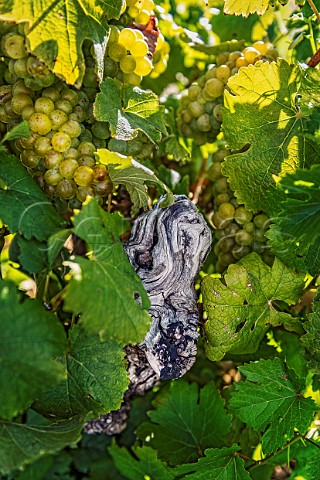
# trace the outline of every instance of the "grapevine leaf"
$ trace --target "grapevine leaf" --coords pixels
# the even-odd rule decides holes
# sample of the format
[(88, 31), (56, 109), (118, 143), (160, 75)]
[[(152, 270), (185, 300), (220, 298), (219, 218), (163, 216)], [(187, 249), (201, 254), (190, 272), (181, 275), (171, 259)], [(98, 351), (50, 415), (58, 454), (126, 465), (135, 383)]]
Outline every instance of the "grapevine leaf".
[(70, 235), (70, 230), (68, 230), (64, 229), (50, 236), (48, 240), (47, 253), (49, 268), (52, 268), (55, 260), (61, 251), (66, 241)]
[(300, 322), (289, 314), (277, 310), (274, 302), (281, 300), (291, 305), (297, 302), (304, 286), (304, 275), (296, 274), (290, 270), (276, 258), (272, 268), (266, 265), (256, 253), (251, 253), (234, 265), (230, 265), (224, 277), (225, 285), (221, 280), (207, 276), (203, 279), (202, 289), (204, 308), (208, 313), (208, 319), (205, 325), (205, 332), (207, 340), (206, 353), (211, 360), (221, 360), (226, 352), (235, 353), (250, 353), (256, 351), (263, 337), (270, 326), (284, 325), (286, 329), (301, 332)]
[(178, 162), (185, 163), (190, 160), (190, 152), (187, 146), (184, 141), (179, 135), (178, 128), (176, 122), (176, 110), (170, 106), (165, 114), (165, 121), (167, 126), (170, 133), (165, 137), (164, 141), (165, 151), (169, 159), (173, 160)]
[(45, 240), (54, 232), (63, 226), (64, 221), (58, 214), (47, 198), (20, 162), (18, 158), (5, 152), (1, 148), (0, 155), (0, 217), (3, 222), (7, 224), (11, 232), (19, 232), (27, 239), (35, 238), (40, 241)]
[(80, 434), (84, 423), (78, 418), (74, 418), (66, 421), (46, 426), (31, 425), (7, 422), (3, 421), (0, 422), (0, 473), (4, 474), (8, 474), (13, 470), (20, 468), (37, 460), (45, 455), (57, 453), (67, 445), (74, 446), (81, 438)]
[(148, 196), (144, 183), (149, 182), (157, 184), (160, 188), (164, 189), (166, 193), (166, 199), (162, 202), (162, 206), (165, 207), (170, 206), (174, 201), (174, 196), (167, 186), (160, 180), (156, 176), (153, 171), (136, 161), (130, 156), (124, 156), (118, 153), (112, 152), (106, 149), (98, 149), (97, 153), (99, 157), (100, 162), (108, 166), (108, 172), (113, 183), (125, 185), (129, 193), (133, 206), (131, 211), (132, 215), (136, 214), (140, 208), (148, 209)]
[(33, 239), (29, 240), (23, 239), (25, 238), (18, 234), (16, 235), (18, 250), (19, 248), (18, 259), (19, 263), (23, 269), (30, 273), (38, 273), (46, 269), (48, 265), (47, 258), (47, 244), (44, 242), (39, 242)]
[(280, 186), (285, 198), (280, 204), (278, 217), (274, 221), (279, 227), (282, 237), (285, 239), (292, 237), (295, 242), (299, 242), (300, 252), (306, 251), (309, 246), (317, 241), (320, 234), (320, 226), (319, 222), (320, 208), (320, 165), (314, 165), (308, 170), (296, 170), (294, 174), (285, 175), (280, 182)]
[(30, 130), (28, 121), (25, 120), (20, 123), (7, 132), (1, 141), (1, 145), (2, 144), (7, 141), (11, 141), (22, 138), (28, 138), (30, 135)]
[(140, 480), (143, 478), (150, 478), (160, 480), (172, 480), (175, 478), (171, 470), (162, 462), (157, 457), (157, 452), (149, 447), (135, 448), (133, 451), (138, 460), (133, 457), (126, 448), (120, 448), (114, 443), (108, 450), (112, 457), (119, 472), (130, 480)]
[(89, 335), (77, 324), (71, 330), (69, 336), (69, 346), (65, 356), (58, 359), (67, 370), (67, 378), (62, 382), (43, 392), (38, 398), (33, 407), (38, 412), (45, 416), (55, 415), (56, 418), (67, 418), (93, 411), (94, 415), (105, 413), (118, 409), (123, 399), (123, 395), (128, 387), (128, 378), (123, 348), (117, 343), (110, 341), (100, 341), (99, 335)]
[(108, 25), (106, 19), (119, 18), (123, 2), (119, 0), (67, 0), (58, 0), (54, 2), (44, 2), (40, 0), (13, 0), (9, 2), (0, 0), (0, 20), (28, 23), (26, 34), (30, 51), (46, 64), (55, 74), (64, 78), (67, 83), (80, 87), (85, 71), (85, 64), (82, 49), (84, 40), (88, 39), (92, 41), (97, 62), (97, 68), (99, 76), (102, 80), (103, 66), (103, 60), (106, 47)]
[(199, 459), (197, 463), (194, 463), (178, 466), (174, 470), (177, 475), (186, 474), (182, 477), (191, 480), (250, 480), (251, 478), (249, 474), (244, 467), (244, 461), (235, 453), (241, 448), (237, 445), (233, 445), (232, 447), (219, 448), (209, 448), (204, 451), (205, 456)]
[(313, 312), (309, 314), (306, 322), (304, 322), (303, 327), (306, 332), (306, 334), (301, 337), (301, 342), (307, 351), (306, 355), (309, 362), (309, 366), (316, 376), (315, 380), (318, 384), (320, 380), (320, 314), (320, 299), (319, 294), (315, 299), (312, 305)]
[[(140, 279), (129, 262), (118, 236), (118, 230), (122, 228), (122, 223), (118, 216), (106, 212), (92, 199), (74, 219), (74, 233), (87, 242), (91, 252), (90, 259), (76, 257), (74, 263), (69, 263), (72, 269), (72, 278), (66, 289), (65, 305), (68, 310), (81, 315), (81, 322), (89, 333), (99, 333), (101, 337), (116, 341), (122, 344), (135, 343), (142, 341), (150, 325), (150, 318), (148, 314), (150, 303)], [(140, 300), (139, 304), (136, 300), (137, 296)]]
[(228, 15), (242, 15), (243, 17), (247, 17), (251, 14), (256, 13), (260, 15), (264, 14), (267, 9), (269, 5), (269, 0), (225, 0), (224, 7), (224, 13)]
[(225, 42), (230, 40), (230, 38), (251, 42), (252, 38), (252, 30), (259, 20), (259, 18), (257, 14), (250, 15), (249, 17), (245, 18), (232, 15), (225, 15), (222, 8), (219, 8), (219, 14), (213, 14), (210, 22), (213, 28), (213, 30), (220, 38), (221, 42)]
[[(236, 193), (238, 201), (245, 204), (248, 209), (269, 211), (270, 207), (266, 193), (274, 184), (273, 175), (282, 175), (287, 172), (294, 172), (297, 167), (319, 162), (320, 158), (320, 147), (305, 137), (304, 132), (309, 117), (301, 112), (308, 101), (308, 94), (304, 99), (303, 90), (299, 91), (299, 84), (303, 85), (304, 79), (303, 73), (300, 67), (290, 67), (283, 59), (277, 62), (258, 63), (242, 69), (228, 81), (229, 92), (225, 92), (225, 109), (223, 117), (223, 126), (226, 139), (231, 149), (241, 149), (245, 146), (249, 146), (244, 152), (231, 155), (226, 158), (222, 168), (223, 173), (228, 176), (231, 187)], [(296, 105), (297, 93), (301, 96), (299, 107)], [(308, 110), (310, 115), (314, 108)]]
[(129, 141), (137, 136), (139, 130), (145, 133), (152, 143), (158, 143), (161, 139), (162, 134), (166, 134), (163, 109), (159, 104), (159, 99), (155, 94), (149, 91), (145, 91), (137, 87), (127, 86), (122, 86), (116, 79), (108, 78), (101, 83), (101, 92), (96, 96), (96, 100), (94, 106), (94, 114), (97, 120), (109, 122), (112, 136), (119, 140)]
[(14, 284), (1, 280), (0, 285), (1, 336), (0, 341), (1, 345), (0, 352), (0, 382), (5, 388), (0, 389), (0, 417), (9, 420), (13, 418), (28, 407), (40, 390), (62, 380), (65, 375), (63, 367), (55, 361), (55, 357), (62, 354), (65, 349), (65, 336), (63, 327), (54, 316), (43, 309), (42, 305), (34, 300), (27, 299), (21, 304)]
[(151, 439), (148, 443), (151, 447), (157, 449), (159, 459), (175, 464), (197, 460), (199, 453), (204, 451), (206, 447), (220, 447), (224, 445), (223, 436), (228, 432), (230, 425), (230, 416), (225, 413), (223, 401), (213, 383), (209, 383), (198, 392), (198, 387), (196, 383), (189, 384), (181, 380), (172, 384), (158, 395), (153, 403), (156, 409), (148, 412), (151, 422), (142, 424), (138, 429), (138, 436), (143, 439), (151, 435)]
[(320, 271), (320, 237), (303, 253), (299, 244), (293, 238), (284, 238), (282, 233), (278, 225), (272, 224), (265, 235), (269, 240), (268, 244), (271, 248), (271, 252), (277, 256), (280, 260), (291, 268), (296, 269), (300, 272), (307, 272), (316, 277)]
[(236, 391), (231, 394), (230, 408), (240, 419), (257, 430), (264, 433), (262, 439), (263, 454), (267, 455), (284, 446), (294, 435), (294, 429), (298, 429), (299, 433), (304, 434), (313, 419), (313, 415), (317, 408), (313, 400), (309, 398), (304, 398), (301, 392), (304, 388), (304, 381), (299, 379), (279, 358), (272, 360), (262, 360), (239, 367), (240, 372), (247, 377), (246, 381), (242, 381), (235, 384)]

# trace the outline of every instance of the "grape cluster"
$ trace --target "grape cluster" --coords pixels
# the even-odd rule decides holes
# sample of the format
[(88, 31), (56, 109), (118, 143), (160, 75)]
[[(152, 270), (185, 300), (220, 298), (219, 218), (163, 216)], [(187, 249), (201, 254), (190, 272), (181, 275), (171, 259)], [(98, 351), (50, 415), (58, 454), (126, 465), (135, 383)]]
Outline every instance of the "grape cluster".
[(214, 252), (217, 257), (216, 271), (221, 273), (231, 264), (235, 263), (240, 259), (251, 252), (257, 252), (268, 265), (272, 264), (273, 258), (270, 253), (269, 248), (266, 244), (267, 240), (265, 234), (269, 226), (269, 217), (263, 212), (254, 213), (246, 209), (244, 205), (238, 203), (233, 191), (230, 188), (227, 179), (221, 172), (221, 167), (226, 155), (231, 153), (225, 149), (219, 149), (213, 156), (213, 161), (208, 172), (208, 176), (212, 183), (212, 192), (214, 197), (213, 204), (213, 211), (210, 215), (210, 221), (215, 229), (215, 235), (217, 242), (214, 248)]
[(125, 84), (138, 85), (141, 83), (142, 77), (149, 75), (153, 68), (153, 64), (149, 56), (149, 47), (142, 32), (138, 29), (126, 28), (120, 30), (115, 26), (110, 27), (110, 34), (107, 47), (107, 52), (104, 63), (106, 76), (116, 78)]
[(246, 47), (243, 51), (223, 52), (218, 55), (216, 59), (216, 64), (210, 66), (204, 75), (199, 78), (196, 82), (190, 85), (181, 100), (181, 105), (178, 111), (178, 123), (182, 136), (189, 138), (193, 138), (197, 145), (202, 145), (209, 142), (213, 142), (220, 131), (222, 117), (223, 93), (229, 78), (238, 72), (241, 67), (245, 67), (258, 61), (274, 61), (278, 56), (278, 52), (270, 44), (259, 41), (253, 44), (252, 47)]
[(146, 25), (149, 21), (152, 14), (153, 14), (153, 10), (155, 6), (154, 0), (127, 0), (126, 2), (127, 8), (127, 12), (131, 19), (133, 19), (136, 24)]
[(150, 75), (151, 78), (156, 78), (162, 74), (166, 70), (169, 57), (170, 49), (169, 43), (165, 41), (163, 36), (160, 32), (157, 39), (156, 48), (155, 52), (152, 59), (154, 67)]

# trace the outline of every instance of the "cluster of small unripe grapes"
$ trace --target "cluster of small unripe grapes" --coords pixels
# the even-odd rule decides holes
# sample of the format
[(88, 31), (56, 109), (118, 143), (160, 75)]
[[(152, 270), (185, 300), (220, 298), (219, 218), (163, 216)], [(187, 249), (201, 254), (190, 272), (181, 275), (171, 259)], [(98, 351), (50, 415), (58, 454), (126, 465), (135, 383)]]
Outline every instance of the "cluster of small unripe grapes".
[(251, 252), (257, 252), (268, 265), (272, 264), (273, 258), (266, 243), (267, 241), (265, 234), (269, 226), (269, 217), (263, 212), (254, 213), (246, 209), (244, 205), (238, 203), (233, 191), (230, 188), (227, 179), (221, 172), (221, 167), (226, 155), (231, 153), (225, 149), (219, 149), (213, 156), (213, 161), (208, 172), (208, 176), (212, 183), (213, 205), (213, 211), (210, 215), (209, 219), (212, 225), (215, 229), (215, 237), (217, 241), (214, 248), (215, 255), (217, 256), (217, 262), (215, 268), (217, 272), (222, 273), (231, 264), (235, 263), (240, 259)]
[(152, 59), (154, 68), (150, 74), (150, 78), (156, 78), (166, 71), (167, 66), (168, 58), (169, 60), (170, 47), (168, 42), (166, 42), (162, 34), (160, 33), (157, 40), (156, 49)]
[(252, 47), (246, 47), (243, 51), (223, 52), (218, 55), (216, 59), (216, 64), (209, 67), (204, 75), (199, 78), (196, 82), (190, 85), (181, 100), (181, 105), (178, 112), (178, 123), (182, 136), (189, 138), (193, 138), (196, 144), (201, 145), (215, 140), (217, 135), (220, 131), (222, 117), (223, 93), (229, 78), (237, 73), (241, 67), (245, 67), (258, 61), (274, 61), (278, 56), (278, 52), (270, 44), (260, 41), (253, 43)]

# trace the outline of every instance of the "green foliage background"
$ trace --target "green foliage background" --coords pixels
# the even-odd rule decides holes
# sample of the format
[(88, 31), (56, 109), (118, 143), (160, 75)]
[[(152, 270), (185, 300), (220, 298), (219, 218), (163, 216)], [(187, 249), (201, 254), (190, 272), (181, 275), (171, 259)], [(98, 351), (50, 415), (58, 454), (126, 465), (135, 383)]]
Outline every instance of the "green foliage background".
[[(318, 17), (308, 4), (269, 5), (269, 0), (221, 1), (161, 0), (156, 7), (160, 29), (172, 48), (167, 69), (158, 79), (145, 78), (141, 88), (121, 87), (113, 78), (104, 78), (103, 61), (110, 25), (118, 22), (124, 6), (120, 0), (60, 0), (56, 2), (0, 0), (0, 20), (27, 24), (28, 49), (68, 84), (81, 88), (85, 68), (82, 44), (87, 38), (92, 42), (100, 88), (95, 103), (95, 119), (109, 122), (111, 134), (119, 140), (130, 141), (142, 130), (154, 147), (153, 157), (142, 164), (130, 157), (98, 149), (99, 160), (107, 166), (117, 194), (119, 185), (129, 194), (131, 215), (136, 216), (164, 192), (163, 208), (174, 202), (173, 193), (196, 195), (197, 187), (209, 181), (207, 173), (214, 153), (224, 140), (233, 152), (224, 161), (223, 170), (240, 203), (253, 211), (265, 210), (272, 221), (267, 240), (276, 259), (271, 268), (255, 253), (246, 256), (221, 275), (214, 272), (212, 253), (206, 261), (197, 283), (204, 311), (199, 325), (201, 335), (197, 361), (183, 379), (164, 382), (144, 396), (134, 398), (126, 429), (116, 437), (86, 435), (81, 432), (86, 421), (119, 408), (129, 381), (123, 346), (141, 342), (150, 327), (149, 299), (122, 246), (122, 240), (129, 233), (131, 221), (120, 210), (110, 213), (110, 205), (99, 206), (93, 198), (69, 215), (45, 196), (16, 156), (7, 151), (6, 142), (29, 135), (25, 122), (11, 130), (0, 146), (0, 242), (1, 250), (0, 309), (0, 478), (11, 480), (99, 479), (160, 480), (182, 479), (269, 480), (282, 468), (290, 479), (318, 480), (320, 476), (319, 408), (320, 404), (320, 307), (318, 291), (320, 268), (319, 220), (320, 204), (320, 70), (305, 65), (320, 46)], [(274, 43), (282, 58), (275, 62), (252, 65), (230, 78), (224, 97), (222, 132), (216, 142), (201, 147), (181, 136), (175, 120), (181, 92), (215, 61), (218, 53), (265, 39)], [(85, 245), (85, 254), (71, 255), (65, 242), (71, 234)], [(37, 287), (36, 298), (30, 299), (22, 289), (25, 284)], [(200, 201), (200, 209), (207, 220), (211, 211)]]

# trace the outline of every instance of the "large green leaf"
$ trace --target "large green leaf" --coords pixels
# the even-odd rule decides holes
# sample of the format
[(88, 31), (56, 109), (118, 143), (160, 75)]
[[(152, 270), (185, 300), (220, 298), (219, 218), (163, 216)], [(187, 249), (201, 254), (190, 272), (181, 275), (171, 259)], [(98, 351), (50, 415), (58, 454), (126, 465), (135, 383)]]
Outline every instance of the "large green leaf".
[(77, 418), (47, 426), (30, 425), (0, 421), (0, 473), (5, 474), (29, 464), (46, 455), (56, 453), (68, 445), (74, 446), (80, 439), (80, 433), (84, 422)]
[[(309, 93), (305, 93), (299, 86), (303, 84), (305, 77), (300, 67), (291, 67), (283, 60), (279, 60), (277, 64), (273, 62), (259, 63), (240, 69), (239, 73), (229, 79), (228, 86), (230, 92), (225, 92), (225, 109), (223, 117), (223, 127), (226, 139), (231, 149), (241, 149), (246, 146), (246, 151), (227, 157), (222, 168), (223, 173), (228, 177), (231, 187), (236, 193), (238, 203), (244, 203), (248, 209), (269, 211), (270, 207), (266, 193), (274, 183), (273, 175), (282, 175), (288, 172), (294, 172), (297, 167), (304, 167), (320, 161), (320, 146), (308, 139), (305, 135), (309, 117), (316, 108), (313, 103), (306, 111), (306, 105), (309, 101)], [(297, 94), (302, 96), (297, 106)]]
[(120, 448), (114, 443), (108, 450), (112, 457), (119, 472), (130, 480), (139, 480), (149, 478), (159, 480), (173, 480), (175, 477), (172, 471), (162, 462), (157, 457), (157, 451), (149, 447), (135, 448), (133, 451), (138, 460), (133, 457), (126, 448)]
[(132, 215), (136, 214), (140, 208), (148, 209), (148, 196), (145, 184), (145, 182), (156, 184), (166, 192), (166, 198), (161, 205), (165, 206), (170, 206), (174, 201), (174, 196), (168, 187), (160, 180), (156, 176), (153, 171), (136, 161), (130, 156), (126, 157), (118, 153), (112, 152), (106, 149), (98, 149), (98, 154), (100, 162), (108, 166), (108, 171), (111, 179), (114, 184), (121, 184), (126, 186), (133, 204), (131, 212)]
[(295, 428), (303, 435), (310, 425), (317, 407), (312, 399), (303, 397), (304, 381), (299, 379), (279, 358), (273, 360), (262, 360), (239, 367), (240, 372), (247, 377), (246, 381), (242, 381), (235, 384), (236, 391), (231, 394), (230, 408), (243, 422), (261, 432), (265, 432), (262, 438), (262, 446), (264, 454), (268, 455), (286, 444), (294, 435)]
[(142, 424), (138, 429), (138, 436), (144, 439), (149, 436), (148, 444), (153, 448), (157, 449), (159, 458), (174, 464), (196, 461), (201, 453), (208, 447), (219, 447), (224, 445), (224, 436), (229, 430), (231, 417), (224, 411), (224, 403), (213, 383), (209, 383), (198, 392), (198, 387), (196, 383), (189, 384), (181, 380), (173, 383), (156, 397), (153, 404), (156, 409), (148, 412), (151, 422)]
[(56, 356), (64, 354), (66, 344), (64, 330), (62, 326), (54, 315), (46, 312), (41, 304), (34, 300), (26, 299), (22, 304), (14, 284), (0, 280), (0, 309), (1, 313), (0, 324), (0, 382), (2, 386), (0, 390), (0, 417), (10, 420), (26, 409), (42, 389), (58, 382), (64, 378), (65, 371), (62, 365), (55, 361)]
[(77, 87), (81, 85), (85, 70), (85, 64), (81, 46), (86, 38), (93, 42), (99, 75), (102, 77), (103, 67), (103, 59), (106, 46), (108, 25), (106, 19), (119, 18), (123, 0), (58, 0), (54, 2), (49, 2), (45, 0), (13, 0), (9, 2), (0, 0), (0, 20), (19, 22), (28, 22), (27, 37), (30, 51), (47, 64), (50, 69), (57, 75), (63, 77), (67, 83), (76, 85)]
[(58, 418), (67, 418), (92, 411), (96, 416), (119, 408), (129, 382), (123, 348), (117, 343), (110, 341), (100, 341), (99, 335), (89, 335), (78, 324), (69, 332), (69, 346), (66, 355), (59, 359), (66, 369), (67, 379), (44, 392), (38, 398), (33, 408), (44, 416), (54, 416)]
[(320, 224), (319, 220), (320, 210), (320, 165), (315, 165), (309, 170), (298, 170), (292, 174), (284, 176), (281, 180), (280, 185), (284, 195), (284, 199), (279, 206), (279, 214), (275, 221), (279, 227), (282, 236), (284, 240), (292, 238), (300, 247), (300, 252), (304, 252), (310, 245), (315, 243), (320, 235)]
[(164, 113), (163, 109), (159, 104), (159, 100), (157, 96), (150, 91), (144, 91), (138, 87), (126, 86), (122, 86), (117, 80), (110, 78), (106, 78), (101, 85), (101, 93), (98, 94), (94, 105), (94, 111), (96, 119), (102, 121), (108, 121), (110, 125), (110, 129), (113, 137), (117, 139), (127, 141), (135, 138), (139, 130), (145, 133), (153, 143), (158, 143), (166, 132), (164, 121)]
[(24, 235), (25, 238), (29, 239), (33, 237), (40, 241), (45, 240), (53, 233), (63, 226), (64, 221), (53, 207), (48, 199), (41, 190), (15, 155), (8, 154), (2, 147), (0, 150), (0, 217), (3, 222), (7, 224), (11, 232), (18, 232)]
[(250, 353), (256, 351), (263, 337), (270, 326), (284, 325), (286, 329), (299, 332), (303, 331), (298, 319), (294, 318), (289, 314), (277, 310), (276, 301), (283, 301), (291, 305), (297, 302), (304, 286), (304, 276), (290, 270), (276, 258), (272, 268), (266, 265), (256, 253), (251, 253), (234, 265), (230, 265), (224, 277), (224, 281), (207, 276), (203, 279), (202, 289), (204, 308), (208, 314), (208, 319), (205, 324), (206, 344), (206, 353), (211, 360), (221, 360), (226, 352), (235, 353)]
[[(148, 313), (150, 302), (140, 279), (135, 272), (128, 259), (119, 238), (118, 232), (123, 227), (119, 216), (107, 213), (92, 199), (88, 204), (84, 206), (79, 214), (75, 216), (74, 225), (74, 233), (87, 242), (90, 252), (90, 258), (76, 257), (74, 261), (67, 263), (71, 266), (72, 278), (67, 287), (65, 295), (65, 309), (81, 315), (81, 322), (89, 333), (98, 333), (101, 338), (116, 341), (122, 344), (135, 343), (142, 341), (150, 325), (150, 317)], [(140, 304), (136, 298), (140, 299)]]
[(185, 474), (181, 477), (190, 480), (250, 480), (251, 478), (248, 472), (245, 471), (243, 459), (238, 456), (237, 451), (241, 448), (237, 445), (233, 445), (232, 447), (228, 448), (215, 449), (211, 448), (204, 451), (205, 456), (199, 459), (197, 463), (182, 465), (175, 468), (174, 470), (177, 475)]

